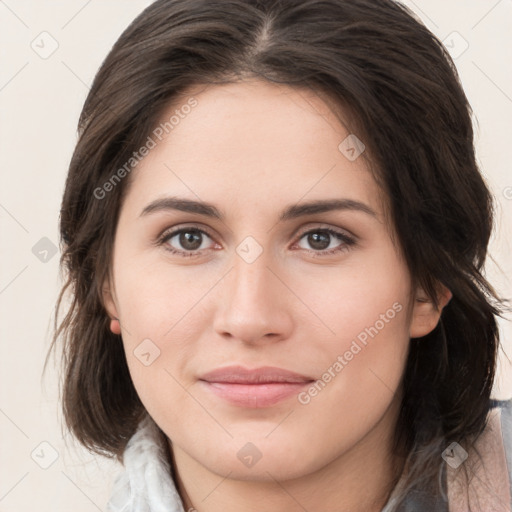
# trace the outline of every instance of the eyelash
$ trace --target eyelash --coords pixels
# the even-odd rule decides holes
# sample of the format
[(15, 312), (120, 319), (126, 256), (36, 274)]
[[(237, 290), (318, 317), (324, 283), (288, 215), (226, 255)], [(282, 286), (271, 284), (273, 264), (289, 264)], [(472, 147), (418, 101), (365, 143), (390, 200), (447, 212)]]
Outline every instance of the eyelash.
[[(350, 250), (352, 246), (356, 245), (356, 240), (344, 233), (330, 228), (316, 228), (304, 232), (299, 235), (298, 240), (299, 241), (305, 236), (314, 233), (327, 233), (332, 236), (343, 242), (343, 244), (333, 249), (326, 249), (322, 251), (305, 250), (313, 255), (313, 257), (322, 257), (331, 255), (336, 253)], [(159, 245), (167, 244), (165, 249), (173, 254), (179, 255), (183, 257), (190, 257), (199, 256), (201, 251), (182, 251), (175, 249), (166, 243), (175, 236), (185, 232), (192, 232), (204, 234), (213, 240), (213, 237), (206, 231), (194, 226), (190, 226), (169, 232), (165, 232), (158, 238), (157, 243)]]

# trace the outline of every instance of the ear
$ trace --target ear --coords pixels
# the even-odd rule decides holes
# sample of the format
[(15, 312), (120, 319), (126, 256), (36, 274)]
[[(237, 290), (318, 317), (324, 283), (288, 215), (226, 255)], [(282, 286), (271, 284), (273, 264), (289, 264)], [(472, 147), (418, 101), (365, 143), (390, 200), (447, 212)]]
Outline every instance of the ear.
[(108, 316), (112, 319), (118, 320), (119, 318), (118, 309), (116, 304), (116, 300), (115, 293), (112, 287), (108, 278), (106, 278), (102, 286), (102, 297)]
[(443, 285), (439, 285), (437, 297), (438, 297), (439, 307), (437, 310), (434, 305), (427, 297), (424, 291), (420, 287), (416, 292), (411, 321), (410, 330), (410, 338), (418, 338), (426, 335), (434, 330), (438, 323), (443, 309), (452, 297), (452, 293)]
[(118, 309), (116, 305), (116, 301), (115, 294), (113, 288), (110, 284), (108, 277), (103, 284), (102, 289), (102, 297), (107, 313), (110, 318), (110, 329), (113, 334), (120, 335), (121, 333), (121, 328), (119, 320)]

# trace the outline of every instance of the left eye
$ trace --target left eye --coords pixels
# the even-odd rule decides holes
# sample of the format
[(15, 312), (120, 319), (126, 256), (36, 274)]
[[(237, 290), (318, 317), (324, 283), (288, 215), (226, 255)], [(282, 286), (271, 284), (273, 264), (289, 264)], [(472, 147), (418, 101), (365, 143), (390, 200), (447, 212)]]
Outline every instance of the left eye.
[[(313, 252), (317, 252), (320, 254), (336, 252), (347, 248), (355, 243), (354, 239), (343, 233), (330, 229), (323, 228), (325, 229), (319, 229), (311, 230), (303, 234), (299, 240), (306, 239), (308, 244), (313, 248)], [(341, 243), (333, 247), (331, 244), (334, 239)]]

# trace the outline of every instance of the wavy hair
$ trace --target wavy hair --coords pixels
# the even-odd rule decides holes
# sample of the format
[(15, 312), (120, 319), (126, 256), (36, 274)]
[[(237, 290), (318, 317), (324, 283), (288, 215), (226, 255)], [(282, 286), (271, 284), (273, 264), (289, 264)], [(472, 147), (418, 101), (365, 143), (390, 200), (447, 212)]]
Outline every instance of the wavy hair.
[[(435, 495), (444, 492), (437, 483), (442, 466), (441, 454), (448, 439), (471, 445), (486, 426), (499, 348), (497, 321), (504, 303), (482, 274), (493, 224), (494, 202), (476, 162), (470, 108), (453, 62), (442, 44), (405, 6), (390, 0), (157, 0), (142, 12), (121, 35), (98, 70), (79, 119), (79, 138), (71, 160), (60, 213), (61, 266), (66, 278), (56, 306), (54, 338), (48, 354), (62, 343), (62, 404), (66, 425), (77, 440), (90, 450), (122, 461), (123, 450), (145, 411), (131, 380), (120, 336), (112, 334), (102, 298), (102, 283), (110, 271), (113, 242), (120, 208), (131, 179), (122, 179), (99, 201), (96, 191), (142, 146), (166, 107), (195, 85), (232, 83), (252, 77), (323, 93), (350, 115), (352, 129), (364, 142), (372, 174), (389, 202), (389, 215), (413, 283), (422, 287), (436, 307), (439, 282), (454, 294), (435, 329), (424, 338), (412, 339), (403, 380), (404, 393), (394, 443), (408, 459), (407, 489), (426, 487)], [(71, 297), (64, 317), (57, 321), (65, 296)]]

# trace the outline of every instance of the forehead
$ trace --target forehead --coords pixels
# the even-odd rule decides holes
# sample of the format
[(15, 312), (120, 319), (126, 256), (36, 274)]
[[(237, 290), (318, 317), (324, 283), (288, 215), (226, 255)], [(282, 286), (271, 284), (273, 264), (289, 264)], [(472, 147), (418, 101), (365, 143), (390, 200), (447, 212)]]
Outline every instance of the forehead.
[(163, 112), (151, 136), (155, 145), (131, 174), (132, 186), (140, 203), (168, 193), (196, 199), (200, 198), (223, 206), (237, 207), (237, 215), (281, 210), (283, 203), (296, 203), (302, 200), (345, 198), (367, 202), (379, 213), (382, 195), (368, 170), (364, 152), (356, 159), (346, 157), (346, 140), (351, 135), (343, 120), (333, 112), (333, 104), (326, 97), (308, 89), (257, 81), (217, 85), (199, 85), (191, 88)]

